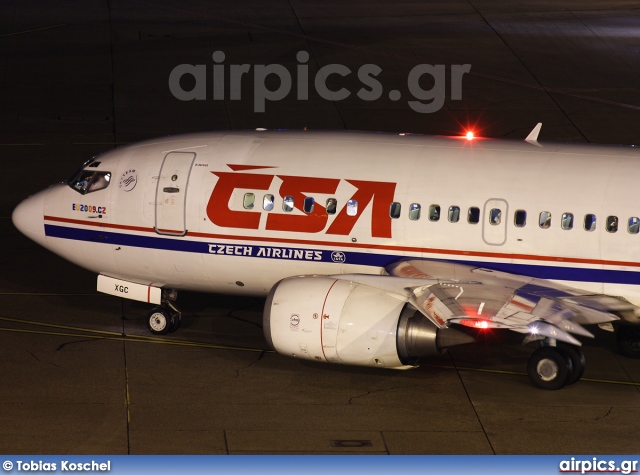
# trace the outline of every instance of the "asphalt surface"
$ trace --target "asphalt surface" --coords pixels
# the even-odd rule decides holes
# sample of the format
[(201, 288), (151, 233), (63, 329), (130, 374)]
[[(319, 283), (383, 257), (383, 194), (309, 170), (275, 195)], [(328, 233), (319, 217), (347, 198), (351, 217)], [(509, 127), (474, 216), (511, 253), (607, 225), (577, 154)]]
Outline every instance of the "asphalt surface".
[[(94, 1), (5, 1), (0, 4), (0, 159), (4, 170), (0, 198), (0, 453), (221, 454), (306, 453), (449, 454), (638, 454), (637, 428), (640, 421), (640, 361), (618, 355), (612, 335), (601, 331), (585, 345), (587, 367), (583, 380), (558, 392), (533, 389), (525, 373), (529, 349), (512, 335), (481, 335), (476, 343), (424, 360), (420, 368), (407, 372), (314, 364), (267, 352), (261, 326), (262, 300), (182, 293), (183, 327), (166, 338), (151, 338), (146, 328), (147, 306), (96, 293), (96, 276), (62, 260), (21, 236), (10, 222), (11, 209), (30, 194), (70, 175), (89, 157), (121, 144), (163, 135), (204, 130), (268, 128), (342, 129), (456, 135), (471, 127), (480, 135), (522, 140), (538, 121), (543, 123), (540, 141), (634, 144), (640, 142), (640, 8), (632, 1), (508, 1), (302, 2)], [(444, 106), (433, 113), (417, 113), (411, 106), (410, 71), (419, 64), (445, 65)], [(255, 112), (255, 97), (261, 81), (253, 79), (256, 65), (282, 64), (295, 79), (290, 94), (278, 101), (265, 101), (265, 112)], [(324, 65), (341, 64), (353, 71), (349, 76), (330, 75), (326, 83), (332, 90), (347, 89), (351, 96), (335, 102), (322, 97), (309, 79), (307, 101), (296, 98), (296, 72), (303, 63), (312, 79)], [(180, 101), (169, 90), (170, 74), (179, 64), (206, 65), (206, 100)], [(213, 100), (213, 53), (225, 53), (224, 67), (247, 64), (252, 68), (239, 87), (240, 99)], [(355, 73), (366, 63), (380, 66), (381, 98), (367, 102), (356, 94), (363, 86)], [(461, 100), (451, 99), (451, 66), (472, 65), (462, 79)], [(435, 85), (425, 75), (418, 84), (425, 92)], [(300, 50), (310, 54), (305, 64), (295, 58)], [(280, 83), (272, 77), (264, 83), (274, 91)], [(180, 84), (185, 91), (196, 81), (187, 77)]]

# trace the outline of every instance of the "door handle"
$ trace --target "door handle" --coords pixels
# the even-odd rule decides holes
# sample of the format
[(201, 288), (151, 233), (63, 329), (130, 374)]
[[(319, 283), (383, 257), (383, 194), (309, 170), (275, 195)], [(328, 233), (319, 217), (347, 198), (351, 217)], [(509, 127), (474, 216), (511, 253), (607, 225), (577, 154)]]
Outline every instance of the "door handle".
[(177, 193), (180, 191), (179, 188), (173, 187), (165, 187), (164, 189), (163, 187), (163, 192), (168, 193)]

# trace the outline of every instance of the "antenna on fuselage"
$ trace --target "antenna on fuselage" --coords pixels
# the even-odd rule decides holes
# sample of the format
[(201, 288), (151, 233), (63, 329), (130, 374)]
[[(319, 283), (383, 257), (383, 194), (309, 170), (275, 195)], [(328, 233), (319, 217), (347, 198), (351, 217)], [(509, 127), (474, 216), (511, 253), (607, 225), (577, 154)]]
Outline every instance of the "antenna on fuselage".
[(538, 123), (529, 134), (526, 138), (525, 141), (532, 144), (537, 145), (539, 145), (537, 140), (541, 129), (542, 123)]

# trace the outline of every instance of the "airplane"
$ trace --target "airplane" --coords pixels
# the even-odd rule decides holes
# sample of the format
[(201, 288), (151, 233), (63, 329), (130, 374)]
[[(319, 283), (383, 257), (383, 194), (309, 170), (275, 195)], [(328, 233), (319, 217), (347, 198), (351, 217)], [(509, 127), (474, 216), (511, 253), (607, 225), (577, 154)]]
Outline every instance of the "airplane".
[(313, 361), (398, 369), (416, 368), (420, 357), (442, 353), (452, 346), (472, 342), (479, 331), (504, 328), (523, 335), (523, 341), (536, 347), (527, 364), (528, 379), (539, 389), (559, 389), (580, 380), (586, 364), (579, 337), (594, 337), (585, 324), (616, 332), (619, 347), (627, 356), (640, 357), (640, 209), (637, 205), (637, 178), (640, 174), (640, 153), (633, 147), (538, 143), (539, 123), (524, 141), (486, 139), (472, 136), (446, 137), (383, 133), (311, 131), (227, 131), (171, 136), (120, 147), (90, 159), (68, 179), (26, 199), (12, 212), (13, 223), (25, 236), (62, 257), (97, 274), (97, 291), (155, 305), (148, 315), (148, 329), (161, 336), (178, 328), (183, 317), (175, 301), (180, 290), (266, 297), (263, 318), (265, 340), (278, 353)]

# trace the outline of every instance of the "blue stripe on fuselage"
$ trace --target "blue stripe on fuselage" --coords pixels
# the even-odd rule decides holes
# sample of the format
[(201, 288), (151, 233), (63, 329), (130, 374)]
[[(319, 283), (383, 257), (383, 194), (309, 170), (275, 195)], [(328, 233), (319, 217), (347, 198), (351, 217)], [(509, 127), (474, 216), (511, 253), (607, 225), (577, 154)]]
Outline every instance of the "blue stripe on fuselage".
[[(407, 256), (354, 251), (342, 249), (338, 251), (302, 248), (287, 246), (266, 246), (259, 244), (235, 244), (198, 241), (194, 241), (184, 238), (170, 238), (158, 236), (146, 236), (97, 230), (92, 230), (45, 224), (45, 235), (49, 237), (124, 246), (152, 249), (209, 254), (217, 254), (244, 257), (275, 259), (298, 260), (304, 262), (326, 262), (383, 267), (390, 265)], [(602, 269), (588, 269), (576, 267), (534, 265), (465, 260), (455, 260), (455, 262), (521, 275), (544, 279), (590, 282), (640, 285), (640, 272)]]

